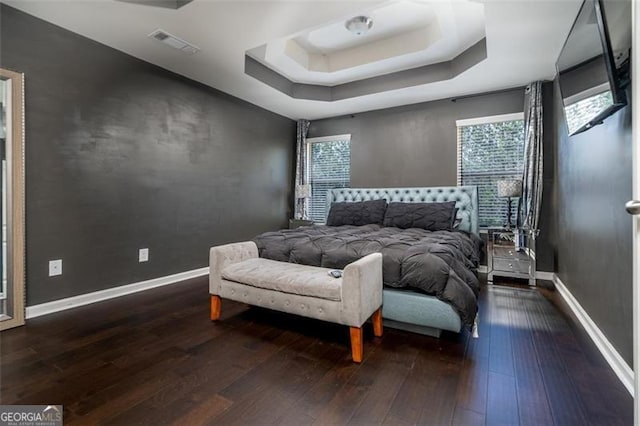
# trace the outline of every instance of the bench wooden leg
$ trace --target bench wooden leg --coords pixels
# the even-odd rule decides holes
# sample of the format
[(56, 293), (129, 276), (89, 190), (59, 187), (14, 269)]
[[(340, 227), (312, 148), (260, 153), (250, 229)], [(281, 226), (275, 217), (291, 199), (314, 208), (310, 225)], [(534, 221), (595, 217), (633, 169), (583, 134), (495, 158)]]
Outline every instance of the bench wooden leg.
[(350, 334), (351, 344), (352, 358), (354, 362), (358, 363), (362, 362), (363, 356), (363, 332), (362, 328), (358, 327), (350, 327)]
[(373, 328), (374, 332), (374, 336), (378, 337), (382, 337), (383, 333), (382, 311), (382, 307), (381, 307), (373, 313), (372, 318)]
[(221, 310), (221, 299), (219, 296), (215, 295), (211, 295), (210, 302), (210, 319), (213, 321), (217, 320), (220, 318)]

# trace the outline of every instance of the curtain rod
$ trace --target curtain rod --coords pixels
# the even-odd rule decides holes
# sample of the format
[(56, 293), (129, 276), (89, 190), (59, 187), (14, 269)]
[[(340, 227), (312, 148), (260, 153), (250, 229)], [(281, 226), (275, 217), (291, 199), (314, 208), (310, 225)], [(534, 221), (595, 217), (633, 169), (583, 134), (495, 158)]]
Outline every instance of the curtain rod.
[(488, 92), (483, 92), (472, 94), (451, 98), (451, 101), (454, 102), (471, 98), (486, 96), (505, 93), (514, 91), (519, 90), (524, 90), (527, 86), (518, 86), (515, 87), (504, 89)]
[[(463, 100), (483, 96), (505, 93), (518, 90), (525, 90), (528, 85), (523, 85), (525, 86), (520, 86), (488, 92), (483, 92), (472, 94), (451, 98), (452, 103), (458, 100)], [(541, 80), (543, 84), (546, 83), (553, 82), (553, 80)]]

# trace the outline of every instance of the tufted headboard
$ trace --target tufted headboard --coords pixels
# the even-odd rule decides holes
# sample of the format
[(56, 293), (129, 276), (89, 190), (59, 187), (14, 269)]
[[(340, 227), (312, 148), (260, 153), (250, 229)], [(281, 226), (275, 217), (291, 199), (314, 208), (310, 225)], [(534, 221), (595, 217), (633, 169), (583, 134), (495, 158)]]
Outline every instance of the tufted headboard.
[(429, 187), (407, 188), (342, 188), (329, 190), (327, 197), (327, 215), (332, 202), (366, 201), (370, 200), (385, 199), (389, 202), (442, 202), (455, 201), (458, 209), (457, 218), (462, 220), (458, 229), (471, 232), (479, 236), (478, 217), (478, 198), (476, 186), (460, 186), (458, 187)]

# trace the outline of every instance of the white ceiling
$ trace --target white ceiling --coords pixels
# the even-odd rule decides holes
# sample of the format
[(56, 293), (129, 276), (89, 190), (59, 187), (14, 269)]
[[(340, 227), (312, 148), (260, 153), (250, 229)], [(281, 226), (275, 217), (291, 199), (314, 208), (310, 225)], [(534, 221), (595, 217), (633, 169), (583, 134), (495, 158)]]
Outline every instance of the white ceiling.
[(450, 60), (485, 37), (484, 8), (482, 4), (471, 0), (465, 0), (428, 2), (409, 0), (398, 0), (359, 12), (373, 19), (373, 26), (368, 33), (358, 36), (351, 34), (345, 27), (344, 18), (339, 20), (276, 40), (271, 41), (248, 52), (250, 56), (295, 82), (310, 84), (336, 85), (394, 72)]
[[(324, 1), (302, 0), (282, 1), (260, 0), (243, 1), (195, 0), (177, 11), (109, 0), (0, 0), (16, 8), (129, 54), (193, 79), (290, 118), (304, 118), (315, 119), (519, 86), (535, 80), (554, 78), (555, 62), (579, 8), (582, 0), (483, 0), (484, 6), (488, 59), (451, 80), (331, 102), (293, 99), (244, 73), (244, 52), (270, 41), (359, 15), (363, 11), (390, 3), (386, 1)], [(200, 47), (201, 51), (193, 55), (186, 55), (146, 36), (157, 28), (161, 28)], [(458, 0), (434, 0), (439, 3)]]

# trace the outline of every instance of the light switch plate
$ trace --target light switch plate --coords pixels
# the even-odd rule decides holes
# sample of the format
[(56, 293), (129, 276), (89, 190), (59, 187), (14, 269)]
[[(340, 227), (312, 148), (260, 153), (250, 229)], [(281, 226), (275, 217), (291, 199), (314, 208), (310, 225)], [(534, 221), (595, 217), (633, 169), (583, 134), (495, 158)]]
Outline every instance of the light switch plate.
[(62, 259), (56, 259), (58, 260), (53, 260), (49, 261), (49, 277), (57, 276), (62, 275)]
[(141, 248), (143, 249), (139, 249), (139, 262), (147, 262), (149, 259), (149, 249), (147, 248)]

